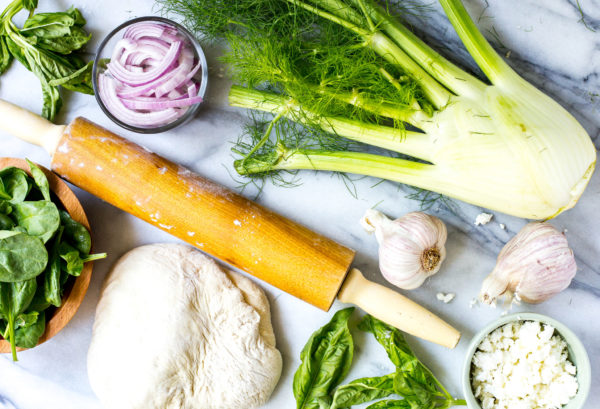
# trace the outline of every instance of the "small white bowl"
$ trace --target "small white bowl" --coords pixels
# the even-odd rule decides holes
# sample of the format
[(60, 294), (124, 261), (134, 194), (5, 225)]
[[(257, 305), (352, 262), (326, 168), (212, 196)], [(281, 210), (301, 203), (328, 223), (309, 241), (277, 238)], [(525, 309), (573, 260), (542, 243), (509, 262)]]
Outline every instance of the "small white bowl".
[(478, 347), (485, 337), (496, 329), (510, 322), (523, 321), (537, 321), (551, 326), (555, 328), (555, 333), (558, 333), (567, 343), (569, 359), (577, 369), (576, 377), (579, 384), (577, 394), (561, 409), (582, 409), (590, 391), (591, 379), (591, 370), (589, 358), (583, 345), (574, 333), (561, 323), (547, 316), (534, 313), (516, 313), (499, 318), (492, 322), (485, 327), (474, 336), (469, 345), (463, 367), (462, 376), (462, 381), (463, 391), (468, 409), (481, 409), (480, 403), (473, 393), (471, 381), (472, 362), (473, 356)]

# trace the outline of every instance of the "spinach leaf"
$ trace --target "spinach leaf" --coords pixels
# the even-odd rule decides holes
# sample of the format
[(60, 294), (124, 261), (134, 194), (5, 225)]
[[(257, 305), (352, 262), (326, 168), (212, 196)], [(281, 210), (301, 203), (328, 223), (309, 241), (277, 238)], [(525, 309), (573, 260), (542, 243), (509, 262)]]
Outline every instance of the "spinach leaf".
[(42, 194), (46, 201), (51, 201), (50, 190), (49, 183), (45, 174), (39, 167), (32, 162), (27, 159), (26, 160), (29, 166), (34, 179), (36, 185)]
[(35, 294), (37, 285), (35, 279), (23, 281), (10, 283), (0, 282), (0, 314), (6, 319), (7, 327), (4, 334), (6, 339), (10, 339), (13, 360), (17, 361), (16, 352), (16, 330), (15, 323), (18, 316), (27, 309)]
[(50, 303), (46, 300), (45, 295), (45, 274), (40, 274), (37, 278), (36, 276), (37, 288), (35, 294), (26, 312), (38, 312), (42, 311), (46, 309), (50, 306)]
[(13, 57), (8, 48), (8, 46), (6, 42), (5, 37), (0, 37), (0, 75), (6, 71), (12, 62)]
[(32, 348), (36, 346), (40, 338), (43, 334), (46, 328), (45, 311), (41, 311), (37, 317), (37, 319), (31, 326), (17, 328), (15, 332), (15, 342), (16, 346), (23, 348)]
[(15, 225), (12, 219), (4, 214), (0, 213), (0, 230), (11, 230)]
[(60, 225), (60, 218), (58, 210), (56, 206), (53, 202), (43, 200), (41, 201), (26, 202), (16, 203), (13, 207), (13, 217), (19, 226), (24, 227), (29, 235), (39, 237), (45, 244), (54, 234)]
[(83, 225), (72, 219), (68, 213), (63, 210), (59, 210), (60, 220), (62, 226), (64, 226), (64, 240), (77, 249), (82, 255), (87, 256), (91, 250), (91, 238), (89, 232)]
[(32, 311), (28, 313), (23, 313), (18, 315), (15, 321), (15, 328), (28, 327), (32, 325), (37, 321), (39, 313), (38, 311)]
[(0, 177), (2, 180), (4, 188), (4, 192), (11, 198), (9, 200), (12, 204), (24, 201), (30, 189), (30, 184), (26, 172), (19, 168), (9, 167), (0, 171)]
[(23, 233), (11, 231), (12, 232), (0, 231), (0, 282), (15, 282), (32, 279), (41, 273), (46, 267), (48, 259), (48, 252), (40, 239)]
[(336, 389), (330, 409), (340, 409), (386, 397), (394, 393), (394, 382), (395, 374), (389, 374), (384, 376), (367, 378), (363, 378), (355, 380), (348, 384), (340, 386)]
[(65, 242), (61, 242), (59, 248), (59, 256), (65, 261), (62, 264), (62, 269), (68, 273), (69, 275), (78, 276), (80, 275), (83, 269), (84, 262), (79, 255), (79, 251), (71, 246)]
[(1, 178), (0, 179), (0, 200), (10, 200), (11, 198), (11, 196), (7, 193), (5, 189), (4, 184)]
[(61, 307), (62, 301), (61, 274), (61, 260), (59, 252), (60, 245), (64, 228), (61, 226), (54, 240), (49, 256), (49, 261), (44, 274), (44, 298), (48, 303), (57, 307)]
[(319, 398), (328, 396), (333, 389), (348, 373), (353, 358), (353, 340), (348, 327), (348, 321), (354, 309), (350, 307), (336, 312), (331, 321), (313, 334), (303, 349), (300, 356), (302, 362), (295, 374), (293, 382), (293, 391), (297, 404), (297, 409), (319, 409)]
[[(7, 215), (9, 215), (12, 211), (12, 207), (9, 202), (8, 202), (4, 200), (0, 200), (0, 214)], [(1, 181), (1, 177), (0, 179)]]

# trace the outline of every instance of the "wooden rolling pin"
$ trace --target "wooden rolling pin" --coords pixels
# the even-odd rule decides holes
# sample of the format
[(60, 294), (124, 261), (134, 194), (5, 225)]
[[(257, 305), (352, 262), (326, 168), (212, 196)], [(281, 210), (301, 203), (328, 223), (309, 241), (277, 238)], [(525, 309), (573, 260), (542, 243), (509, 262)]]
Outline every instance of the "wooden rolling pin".
[(412, 335), (452, 348), (458, 343), (460, 333), (435, 315), (397, 292), (367, 280), (355, 268), (346, 276), (354, 257), (354, 251), (308, 229), (143, 148), (83, 118), (77, 118), (67, 126), (53, 124), (39, 116), (0, 99), (0, 128), (24, 140), (44, 147), (52, 155), (51, 168), (66, 180), (117, 207), (138, 217), (215, 257), (324, 310), (328, 310), (337, 296), (343, 302), (355, 304), (374, 316)]

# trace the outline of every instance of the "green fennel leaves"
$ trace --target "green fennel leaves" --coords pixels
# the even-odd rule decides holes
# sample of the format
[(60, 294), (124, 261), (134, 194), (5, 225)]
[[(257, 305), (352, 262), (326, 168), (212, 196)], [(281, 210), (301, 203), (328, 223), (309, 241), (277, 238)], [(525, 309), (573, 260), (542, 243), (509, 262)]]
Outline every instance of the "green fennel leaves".
[(294, 393), (298, 409), (343, 409), (395, 395), (404, 399), (395, 399), (381, 400), (371, 404), (367, 409), (445, 409), (454, 406), (466, 405), (465, 401), (454, 399), (428, 369), (418, 359), (411, 350), (400, 331), (369, 315), (365, 316), (359, 325), (359, 329), (373, 334), (375, 338), (384, 348), (396, 368), (395, 372), (382, 376), (357, 379), (334, 390), (348, 372), (352, 360), (353, 350), (353, 339), (348, 327), (348, 320), (355, 308), (348, 308), (337, 312), (329, 323), (315, 332), (308, 341), (301, 354), (302, 363), (294, 376)]
[(27, 161), (31, 171), (31, 177), (21, 169), (12, 167), (0, 170), (0, 335), (10, 341), (14, 360), (16, 360), (16, 347), (31, 348), (37, 344), (46, 327), (46, 317), (50, 318), (51, 312), (46, 313), (50, 307), (61, 307), (63, 293), (68, 283), (69, 277), (80, 275), (86, 262), (106, 257), (106, 253), (90, 255), (91, 243), (90, 234), (84, 226), (72, 219), (67, 212), (59, 208), (61, 203), (53, 201), (49, 183), (43, 171), (31, 162)]
[(92, 62), (84, 62), (81, 52), (91, 37), (83, 28), (86, 22), (77, 8), (71, 8), (65, 12), (59, 12), (31, 14), (20, 30), (11, 20), (20, 11), (24, 9), (32, 12), (37, 5), (37, 1), (25, 0), (14, 0), (4, 11), (0, 25), (0, 74), (8, 68), (13, 58), (17, 60), (37, 76), (41, 84), (43, 100), (42, 116), (53, 121), (62, 106), (62, 101), (58, 87), (88, 94), (93, 94), (91, 79)]

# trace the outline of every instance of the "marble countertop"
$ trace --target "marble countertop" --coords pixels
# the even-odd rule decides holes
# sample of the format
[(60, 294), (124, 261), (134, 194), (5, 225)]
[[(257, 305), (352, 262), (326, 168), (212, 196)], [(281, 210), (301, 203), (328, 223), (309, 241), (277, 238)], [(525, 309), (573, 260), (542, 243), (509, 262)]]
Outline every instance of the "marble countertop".
[[(585, 25), (575, 0), (544, 2), (533, 0), (468, 0), (467, 6), (479, 25), (498, 39), (498, 45), (519, 73), (568, 108), (585, 127), (598, 147), (600, 143), (600, 4), (597, 0), (580, 0)], [(110, 267), (122, 254), (139, 245), (157, 242), (175, 242), (175, 238), (119, 210), (79, 189), (75, 190), (88, 214), (92, 226), (95, 251), (108, 252), (108, 258), (96, 263), (90, 289), (78, 313), (65, 329), (47, 343), (19, 354), (19, 363), (12, 363), (7, 355), (0, 358), (0, 408), (35, 409), (100, 408), (87, 380), (86, 360), (94, 314), (102, 282)], [(466, 348), (472, 335), (504, 311), (500, 308), (494, 309), (479, 305), (470, 307), (483, 279), (492, 269), (501, 246), (525, 224), (525, 220), (497, 213), (490, 224), (475, 227), (474, 219), (483, 209), (455, 201), (451, 209), (443, 204), (435, 204), (430, 210), (448, 225), (447, 259), (439, 273), (408, 295), (455, 325), (464, 333), (458, 347), (451, 350), (408, 336), (409, 344), (455, 396), (460, 396), (460, 373)], [(301, 186), (290, 189), (266, 185), (259, 201), (266, 206), (357, 250), (355, 265), (374, 281), (385, 284), (377, 268), (377, 245), (374, 238), (364, 233), (358, 223), (365, 210), (375, 205), (383, 212), (396, 217), (420, 207), (419, 203), (406, 198), (408, 190), (393, 183), (380, 183), (368, 178), (354, 180), (356, 197), (350, 194), (342, 180), (327, 173), (303, 172)], [(228, 107), (225, 103), (229, 82), (219, 74), (218, 49), (206, 47), (211, 68), (209, 94), (204, 108), (194, 121), (174, 131), (159, 135), (138, 135), (120, 129), (103, 114), (91, 96), (65, 94), (65, 104), (59, 120), (65, 122), (82, 115), (212, 179), (232, 188), (239, 186), (232, 176), (230, 147), (247, 119), (246, 112)], [(551, 221), (557, 228), (564, 229), (577, 257), (578, 273), (568, 289), (543, 304), (514, 306), (512, 312), (528, 311), (546, 314), (566, 324), (578, 335), (586, 347), (592, 363), (592, 388), (585, 409), (600, 408), (600, 327), (597, 323), (600, 309), (600, 220), (598, 213), (600, 198), (600, 172), (596, 172), (579, 205)], [(342, 304), (336, 302), (329, 313), (325, 313), (264, 283), (260, 283), (270, 299), (278, 347), (284, 358), (282, 378), (266, 408), (270, 409), (295, 407), (291, 385), (302, 347), (312, 332), (325, 323)], [(74, 4), (81, 9), (93, 34), (91, 51), (113, 27), (132, 17), (157, 13), (151, 0), (74, 0)], [(41, 109), (41, 94), (37, 79), (18, 64), (14, 64), (0, 79), (0, 97), (37, 112)], [(393, 368), (379, 345), (369, 336), (354, 331), (356, 350), (353, 366), (347, 380), (389, 373)], [(435, 4), (429, 17), (421, 27), (429, 42), (442, 43), (462, 61), (468, 61), (453, 30)], [(2, 156), (27, 157), (46, 166), (50, 159), (42, 149), (0, 133)], [(40, 0), (40, 10), (65, 10), (72, 2), (65, 0)], [(447, 305), (435, 299), (438, 292), (456, 292), (456, 298)], [(357, 323), (360, 314), (355, 314), (352, 323)]]

